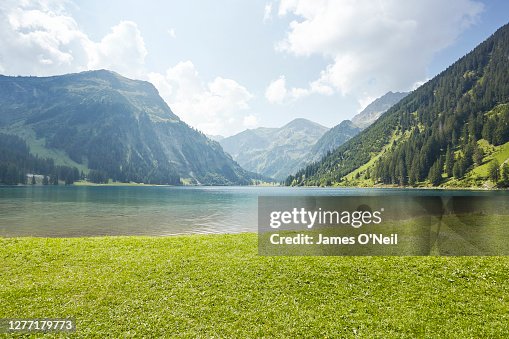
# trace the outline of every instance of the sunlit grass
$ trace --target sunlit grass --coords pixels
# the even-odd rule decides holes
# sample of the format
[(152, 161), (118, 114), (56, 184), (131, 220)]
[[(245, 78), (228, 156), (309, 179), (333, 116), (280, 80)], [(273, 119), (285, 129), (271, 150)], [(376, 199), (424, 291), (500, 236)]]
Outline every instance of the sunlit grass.
[(160, 238), (148, 237), (120, 237), (59, 239), (37, 238), (0, 238), (0, 318), (15, 317), (76, 317), (78, 337), (171, 337), (175, 336), (200, 337), (380, 337), (507, 337), (509, 333), (509, 258), (498, 257), (262, 257), (257, 255), (257, 237), (253, 234), (236, 235), (186, 236)]

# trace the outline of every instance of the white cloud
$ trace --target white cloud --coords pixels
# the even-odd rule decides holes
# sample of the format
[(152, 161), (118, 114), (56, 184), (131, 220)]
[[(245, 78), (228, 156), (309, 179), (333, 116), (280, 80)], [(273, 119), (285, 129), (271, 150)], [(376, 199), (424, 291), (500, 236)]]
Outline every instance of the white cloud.
[(309, 88), (301, 88), (297, 87), (287, 88), (285, 76), (280, 76), (279, 78), (271, 82), (268, 86), (265, 92), (265, 97), (270, 103), (274, 103), (281, 104), (299, 99), (307, 96), (314, 93), (318, 93), (324, 95), (332, 95), (334, 92), (332, 88), (320, 80), (314, 81), (309, 84)]
[(98, 68), (106, 68), (117, 71), (128, 76), (137, 76), (142, 73), (145, 57), (147, 53), (141, 33), (134, 22), (124, 21), (113, 27), (110, 32), (99, 42), (92, 41), (80, 28), (75, 20), (65, 9), (66, 1), (54, 0), (27, 0), (19, 2), (8, 0), (0, 3), (0, 38), (2, 45), (0, 52), (0, 65), (8, 74), (17, 75), (50, 75), (80, 71)]
[(270, 102), (273, 103), (281, 103), (286, 99), (288, 92), (286, 86), (286, 80), (284, 76), (280, 76), (279, 78), (271, 82), (267, 88), (265, 94), (266, 99)]
[(123, 21), (111, 28), (111, 32), (104, 37), (99, 44), (93, 44), (93, 48), (89, 49), (89, 58), (88, 69), (94, 69), (103, 68), (116, 71), (124, 75), (128, 75), (138, 77), (141, 73), (147, 53), (143, 39), (136, 23), (129, 21)]
[[(233, 80), (217, 77), (209, 82), (202, 81), (191, 61), (182, 62), (168, 69), (165, 74), (155, 73), (147, 74), (145, 60), (148, 53), (141, 32), (135, 22), (123, 21), (112, 27), (110, 31), (98, 41), (94, 41), (85, 34), (74, 19), (66, 10), (68, 0), (3, 0), (0, 4), (0, 40), (2, 44), (0, 51), (0, 72), (12, 75), (51, 75), (103, 68), (116, 71), (125, 76), (142, 79), (149, 78), (173, 109), (185, 122), (208, 133), (217, 134), (230, 134), (243, 128), (244, 124), (250, 125), (256, 123), (256, 117), (248, 116), (244, 119), (236, 113), (248, 108), (248, 102), (252, 97), (248, 90)], [(175, 30), (171, 28), (167, 31), (171, 38), (176, 38)]]
[(437, 52), (452, 44), (463, 31), (475, 23), (483, 9), (483, 4), (475, 0), (452, 0), (448, 1), (434, 0), (425, 1), (359, 0), (336, 1), (332, 0), (280, 0), (278, 13), (281, 17), (290, 14), (299, 18), (290, 23), (286, 38), (277, 44), (277, 50), (299, 56), (320, 55), (330, 62), (317, 79), (310, 84), (310, 91), (318, 93), (329, 93), (334, 90), (340, 93), (354, 95), (361, 101), (370, 97), (377, 97), (390, 90), (410, 90), (415, 83), (426, 79), (426, 68)]
[(234, 80), (218, 77), (207, 83), (200, 77), (192, 61), (181, 62), (167, 70), (166, 74), (152, 73), (148, 75), (149, 80), (159, 89), (160, 93), (175, 113), (188, 123), (209, 134), (214, 134), (228, 135), (232, 134), (232, 130), (239, 131), (244, 122), (237, 113), (250, 107), (248, 103), (253, 96), (247, 89)]
[(258, 126), (259, 124), (258, 118), (255, 115), (251, 114), (246, 116), (245, 116), (243, 120), (243, 126), (246, 128), (254, 128)]
[(171, 38), (175, 39), (176, 37), (176, 33), (174, 28), (171, 28), (167, 30), (167, 32)]
[(20, 3), (8, 0), (0, 4), (0, 38), (2, 45), (0, 52), (0, 63), (6, 72), (10, 74), (31, 74), (35, 75), (59, 73), (86, 69), (87, 53), (89, 47), (89, 38), (79, 30), (77, 23), (63, 12), (60, 2), (24, 1)]
[(272, 3), (267, 3), (264, 8), (264, 14), (263, 21), (264, 23), (268, 21), (272, 18)]

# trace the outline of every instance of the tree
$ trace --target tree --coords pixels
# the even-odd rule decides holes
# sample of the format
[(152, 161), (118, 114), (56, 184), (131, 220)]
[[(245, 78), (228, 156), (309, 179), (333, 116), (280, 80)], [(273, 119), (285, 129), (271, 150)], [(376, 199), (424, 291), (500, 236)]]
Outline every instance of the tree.
[(474, 162), (477, 166), (480, 166), (484, 157), (484, 152), (480, 146), (476, 145), (474, 152), (473, 158)]
[(497, 183), (500, 177), (500, 165), (498, 160), (497, 159), (493, 159), (490, 163), (488, 167), (488, 175), (490, 179), (491, 180), (495, 183)]
[(463, 149), (464, 156), (463, 159), (463, 173), (466, 173), (474, 163), (474, 152), (477, 145), (475, 142), (468, 142)]
[(69, 185), (73, 184), (74, 180), (73, 182), (73, 176), (70, 174), (68, 174), (65, 178), (65, 185)]
[(42, 183), (44, 185), (48, 185), (49, 183), (49, 181), (48, 176), (44, 175)]
[(494, 131), (493, 138), (493, 144), (496, 145), (500, 145), (504, 144), (507, 140), (508, 138), (507, 127), (507, 123), (504, 123), (504, 121), (500, 121), (503, 119), (499, 119), (499, 120)]
[(428, 178), (429, 182), (430, 181), (433, 186), (439, 186), (442, 180), (442, 170), (441, 161), (437, 160), (431, 167), (429, 171)]
[(31, 181), (31, 185), (35, 185), (36, 183), (35, 175), (32, 175)]
[(460, 179), (462, 178), (464, 174), (463, 169), (463, 159), (464, 158), (460, 157), (454, 162), (453, 171), (453, 175), (456, 179)]
[(449, 178), (453, 176), (454, 158), (454, 153), (451, 148), (452, 147), (448, 146), (446, 154), (445, 164), (446, 170), (447, 175)]
[(417, 157), (412, 161), (412, 163), (409, 175), (409, 185), (414, 186), (420, 181), (419, 174), (419, 161)]
[(495, 127), (496, 129), (495, 123), (493, 119), (488, 118), (488, 119), (484, 124), (482, 132), (482, 135), (483, 139), (487, 140), (488, 142), (493, 143), (493, 138)]
[(501, 175), (503, 186), (505, 187), (509, 186), (509, 164), (506, 162), (504, 162), (502, 166)]
[(52, 174), (50, 178), (51, 184), (54, 185), (58, 185), (58, 175), (56, 174)]
[(108, 178), (104, 172), (96, 170), (90, 170), (88, 174), (87, 178), (90, 182), (102, 184), (100, 183), (108, 183)]

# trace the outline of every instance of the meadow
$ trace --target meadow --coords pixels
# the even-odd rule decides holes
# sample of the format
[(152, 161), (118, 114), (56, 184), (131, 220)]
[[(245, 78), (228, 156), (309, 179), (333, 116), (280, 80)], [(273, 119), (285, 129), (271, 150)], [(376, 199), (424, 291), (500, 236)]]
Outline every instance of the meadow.
[(197, 235), (166, 237), (19, 238), (0, 238), (0, 318), (75, 317), (78, 328), (73, 337), (297, 337), (509, 337), (509, 257), (266, 257), (258, 255), (256, 234)]

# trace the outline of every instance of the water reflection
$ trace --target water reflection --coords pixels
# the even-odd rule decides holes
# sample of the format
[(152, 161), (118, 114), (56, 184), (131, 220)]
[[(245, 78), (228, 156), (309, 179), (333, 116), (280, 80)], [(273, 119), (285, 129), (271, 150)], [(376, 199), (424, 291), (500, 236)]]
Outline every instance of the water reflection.
[[(340, 188), (336, 189), (326, 188), (247, 187), (123, 187), (105, 186), (99, 187), (67, 186), (27, 186), (23, 187), (0, 187), (0, 236), (40, 236), (59, 237), (117, 235), (155, 235), (159, 236), (194, 233), (224, 233), (257, 232), (257, 196), (291, 196), (366, 195), (409, 194), (436, 195), (444, 194), (444, 191), (430, 190), (370, 189)], [(447, 194), (465, 195), (507, 194), (504, 192), (448, 191)]]

